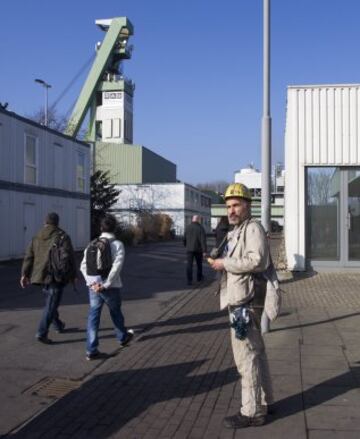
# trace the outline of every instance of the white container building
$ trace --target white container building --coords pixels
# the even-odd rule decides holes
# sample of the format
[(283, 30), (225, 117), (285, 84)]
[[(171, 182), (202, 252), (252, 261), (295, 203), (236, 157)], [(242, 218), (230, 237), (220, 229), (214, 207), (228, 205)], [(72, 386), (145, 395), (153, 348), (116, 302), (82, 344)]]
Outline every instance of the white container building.
[(88, 144), (76, 140), (8, 111), (0, 109), (0, 260), (22, 257), (26, 248), (32, 237), (42, 225), (46, 214), (51, 211), (57, 212), (60, 217), (60, 226), (71, 236), (74, 248), (79, 250), (85, 247), (89, 239), (90, 233), (90, 149)]
[(285, 144), (285, 236), (288, 267), (292, 270), (304, 270), (308, 267), (321, 268), (359, 268), (360, 262), (360, 85), (346, 85), (294, 86), (288, 87)]
[(177, 236), (183, 236), (185, 228), (191, 221), (193, 215), (200, 215), (202, 218), (202, 223), (207, 233), (211, 233), (211, 198), (194, 187), (185, 183), (177, 182), (179, 183), (163, 183), (141, 184), (117, 185), (115, 187), (121, 191), (116, 204), (112, 206), (112, 211), (122, 223), (135, 225), (137, 220), (137, 214), (142, 211), (146, 211), (154, 214), (159, 213), (163, 213), (169, 215), (173, 221), (173, 227)]

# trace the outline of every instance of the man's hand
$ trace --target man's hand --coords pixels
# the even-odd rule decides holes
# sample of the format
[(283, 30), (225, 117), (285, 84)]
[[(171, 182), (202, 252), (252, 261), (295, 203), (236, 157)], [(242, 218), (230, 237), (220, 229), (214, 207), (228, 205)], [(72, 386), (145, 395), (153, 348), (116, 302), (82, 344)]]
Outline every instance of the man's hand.
[(209, 261), (210, 257), (208, 260), (210, 265), (214, 270), (219, 271), (225, 270), (224, 269), (223, 259), (219, 258), (214, 260), (213, 258), (211, 261)]
[(27, 276), (23, 275), (20, 280), (20, 284), (22, 288), (26, 288), (30, 283), (30, 279)]
[(102, 284), (100, 283), (95, 283), (91, 285), (91, 288), (97, 293), (98, 293), (104, 290), (104, 288)]

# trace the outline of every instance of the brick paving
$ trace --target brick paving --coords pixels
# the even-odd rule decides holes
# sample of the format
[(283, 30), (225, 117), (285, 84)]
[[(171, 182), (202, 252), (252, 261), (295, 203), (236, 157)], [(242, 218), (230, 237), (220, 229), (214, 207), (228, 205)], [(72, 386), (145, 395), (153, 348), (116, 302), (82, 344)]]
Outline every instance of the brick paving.
[(222, 428), (222, 418), (237, 411), (241, 405), (240, 385), (232, 357), (226, 313), (218, 310), (218, 298), (214, 294), (214, 284), (209, 284), (186, 293), (176, 307), (142, 334), (128, 347), (119, 350), (118, 354), (100, 365), (81, 387), (56, 402), (9, 437), (14, 438), (49, 438), (96, 439), (119, 438), (129, 439), (244, 438), (307, 438), (311, 439), (334, 438), (360, 438), (360, 275), (345, 273), (300, 275), (284, 283), (284, 307), (282, 315), (272, 326), (272, 331), (265, 336), (276, 400), (275, 413), (264, 427), (235, 431)]
[(356, 309), (360, 310), (360, 273), (348, 272), (326, 272), (322, 273), (311, 272), (307, 273), (295, 273), (292, 281), (283, 283), (282, 287), (287, 294), (284, 295), (284, 305), (289, 307), (304, 308), (317, 308), (336, 309), (340, 308), (352, 310)]

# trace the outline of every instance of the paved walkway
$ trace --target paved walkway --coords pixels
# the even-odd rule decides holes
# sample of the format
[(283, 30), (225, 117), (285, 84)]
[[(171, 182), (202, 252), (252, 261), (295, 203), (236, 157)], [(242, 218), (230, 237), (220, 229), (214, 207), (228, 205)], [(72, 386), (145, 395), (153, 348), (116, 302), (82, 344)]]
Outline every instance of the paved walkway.
[(226, 315), (218, 310), (218, 297), (214, 296), (214, 285), (210, 284), (185, 293), (173, 309), (141, 335), (129, 347), (121, 349), (116, 356), (103, 362), (79, 388), (69, 393), (9, 437), (14, 438), (64, 438), (81, 439), (90, 438), (105, 439), (109, 438), (142, 439), (229, 438), (354, 439), (360, 436), (360, 275), (332, 273), (298, 277), (283, 284), (285, 291), (283, 313), (266, 337), (266, 342), (276, 400), (276, 412), (265, 426), (236, 431), (222, 428), (222, 418), (238, 410), (241, 404), (239, 379), (233, 363)]

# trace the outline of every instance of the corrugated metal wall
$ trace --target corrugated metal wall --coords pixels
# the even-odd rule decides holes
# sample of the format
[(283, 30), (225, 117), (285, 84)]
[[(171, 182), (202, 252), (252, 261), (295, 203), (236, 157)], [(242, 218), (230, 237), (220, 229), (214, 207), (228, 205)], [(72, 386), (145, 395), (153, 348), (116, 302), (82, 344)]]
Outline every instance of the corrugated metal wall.
[(96, 152), (95, 165), (96, 169), (100, 169), (109, 172), (111, 183), (116, 184), (130, 184), (141, 183), (142, 177), (142, 151), (141, 146), (135, 145), (117, 144), (96, 142)]
[(96, 142), (96, 151), (95, 168), (110, 172), (110, 179), (113, 184), (136, 184), (147, 183), (176, 182), (176, 165), (148, 149), (140, 145), (132, 145)]
[(288, 112), (296, 114), (298, 122), (298, 146), (301, 161), (307, 165), (354, 165), (359, 163), (360, 155), (358, 144), (360, 129), (360, 114), (359, 110), (360, 98), (360, 86), (325, 86), (323, 87), (301, 88), (289, 88), (289, 92), (292, 96), (292, 105)]

